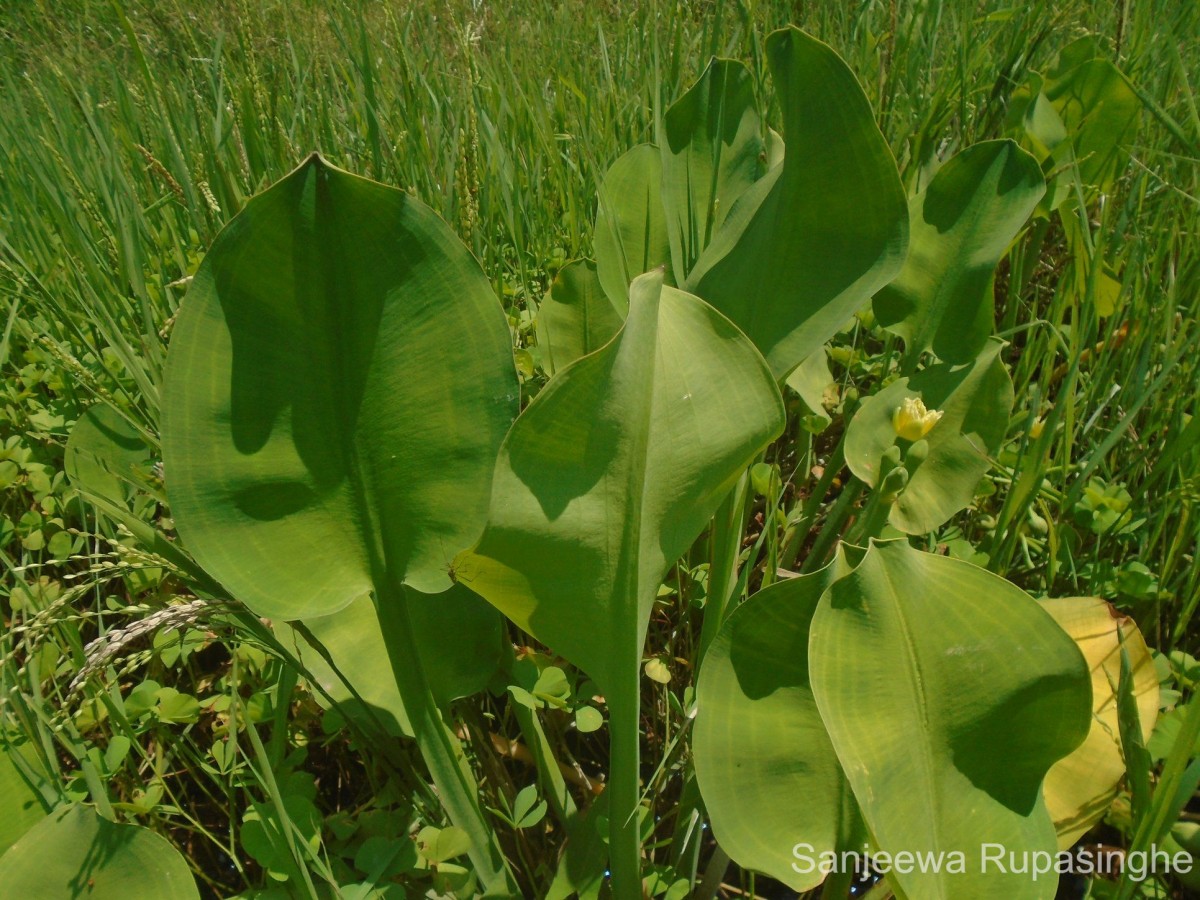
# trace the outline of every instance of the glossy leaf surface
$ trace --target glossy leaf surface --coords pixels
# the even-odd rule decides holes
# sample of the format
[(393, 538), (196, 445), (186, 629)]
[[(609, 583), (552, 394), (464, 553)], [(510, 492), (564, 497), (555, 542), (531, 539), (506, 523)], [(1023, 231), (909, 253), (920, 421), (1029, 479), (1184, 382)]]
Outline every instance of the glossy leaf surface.
[(476, 547), (455, 560), (459, 577), (521, 627), (591, 676), (607, 699), (610, 715), (609, 849), (615, 897), (630, 898), (641, 894), (639, 743), (641, 660), (651, 610), (667, 568), (691, 545), (746, 466), (783, 429), (784, 411), (781, 396), (759, 352), (733, 324), (700, 299), (664, 285), (662, 271), (638, 277), (631, 286), (629, 316), (615, 340), (559, 373), (537, 396), (508, 433), (497, 464), (489, 523)]
[[(670, 266), (671, 250), (662, 198), (663, 182), (663, 164), (659, 149), (651, 144), (640, 144), (619, 157), (608, 170), (600, 186), (594, 240), (597, 275), (613, 306), (623, 315), (628, 311), (630, 286), (634, 278), (661, 266)], [(668, 270), (666, 281), (673, 284), (674, 278)]]
[(577, 260), (566, 265), (556, 275), (539, 309), (537, 321), (537, 338), (546, 370), (552, 374), (585, 355), (598, 349), (610, 340), (622, 326), (623, 315), (609, 298), (599, 280), (596, 264), (588, 260)]
[(761, 121), (756, 111), (751, 73), (741, 62), (714, 58), (694, 85), (668, 109), (663, 118), (664, 141), (662, 146), (663, 188), (662, 196), (671, 248), (673, 270), (677, 273), (689, 272), (738, 199), (764, 172), (765, 152)]
[(557, 375), (515, 423), (499, 455), (489, 524), (476, 548), (455, 561), (459, 577), (523, 628), (589, 674), (606, 693), (629, 681), (627, 668), (639, 662), (650, 610), (664, 571), (694, 540), (732, 483), (751, 460), (783, 427), (783, 402), (758, 352), (730, 322), (696, 297), (662, 285), (662, 273), (651, 273), (634, 281), (630, 315), (616, 340)]
[[(393, 677), (386, 644), (380, 632), (371, 598), (365, 595), (331, 615), (305, 619), (303, 625), (332, 657), (332, 667), (301, 633), (285, 624), (281, 627), (306, 668), (347, 716), (357, 718), (364, 727), (382, 727), (390, 733), (412, 735), (412, 726)], [(450, 701), (482, 691), (502, 664), (503, 622), (491, 607), (460, 584), (437, 596), (408, 591), (401, 594), (415, 633), (428, 637), (416, 646), (434, 699), (444, 708)], [(452, 639), (445, 637), (452, 628)]]
[(443, 718), (417, 647), (454, 632), (452, 611), (430, 600), (436, 628), (412, 615), (419, 593), (436, 594), (451, 587), (450, 559), (482, 531), (497, 449), (518, 408), (518, 389), (507, 322), (480, 266), (445, 223), (410, 195), (337, 170), (315, 154), (287, 177), (250, 201), (218, 237), (195, 275), (176, 324), (167, 363), (163, 412), (163, 454), (168, 494), (179, 533), (200, 564), (257, 614), (286, 621), (330, 615), (372, 594), (392, 673), (418, 744), (452, 822), (470, 835), (474, 868), (488, 887), (511, 884), (493, 831), (478, 804), (477, 787)]
[(0, 854), (4, 853), (11, 845), (46, 816), (48, 810), (40, 789), (43, 785), (35, 755), (29, 751), (28, 745), (21, 747), (0, 743)]
[(73, 427), (64, 453), (64, 469), (74, 485), (89, 495), (123, 506), (135, 487), (145, 486), (147, 462), (151, 454), (144, 438), (127, 420), (105, 403), (97, 403), (84, 412)]

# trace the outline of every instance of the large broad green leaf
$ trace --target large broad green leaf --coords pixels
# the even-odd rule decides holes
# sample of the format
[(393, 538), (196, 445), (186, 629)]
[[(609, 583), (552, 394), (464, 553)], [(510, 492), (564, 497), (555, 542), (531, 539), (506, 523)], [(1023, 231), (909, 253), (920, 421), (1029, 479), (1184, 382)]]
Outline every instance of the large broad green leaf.
[(518, 391), (507, 325), (486, 277), (470, 254), (432, 211), (405, 193), (341, 172), (315, 155), (286, 178), (252, 200), (219, 236), (196, 274), (175, 327), (166, 371), (162, 425), (165, 478), (178, 531), (201, 565), (259, 614), (288, 620), (334, 612), (386, 579), (434, 594), (449, 587), (448, 561), (478, 536), (484, 516), (495, 451), (515, 413)]
[(994, 270), (1046, 191), (1039, 163), (1010, 140), (982, 142), (962, 151), (941, 167), (928, 186), (910, 200), (910, 246), (904, 266), (897, 278), (874, 297), (874, 309), (878, 322), (904, 338), (910, 359), (929, 349), (945, 362), (964, 363), (972, 360), (983, 348), (994, 327), (993, 278)]
[[(166, 485), (177, 529), (199, 564), (258, 614), (287, 621), (332, 614), (368, 593), (373, 595), (393, 674), (416, 738), (449, 816), (472, 837), (474, 863), (486, 885), (502, 882), (503, 860), (453, 735), (442, 720), (417, 646), (454, 633), (453, 608), (416, 593), (436, 594), (451, 587), (449, 560), (482, 531), (497, 449), (517, 410), (518, 389), (506, 319), (479, 265), (444, 222), (408, 194), (341, 172), (315, 154), (287, 177), (251, 201), (219, 236), (195, 275), (174, 331), (165, 374), (162, 435)], [(416, 603), (431, 603), (427, 620), (413, 614)]]
[[(600, 186), (594, 240), (597, 274), (604, 291), (622, 316), (628, 311), (630, 286), (634, 278), (659, 267), (670, 265), (671, 251), (662, 197), (663, 172), (661, 154), (656, 146), (642, 143), (618, 158), (608, 170)], [(671, 284), (674, 279), (668, 270), (666, 281)]]
[(738, 865), (765, 873), (799, 891), (811, 890), (824, 879), (820, 870), (805, 871), (793, 851), (797, 844), (808, 844), (803, 852), (816, 860), (822, 853), (861, 848), (865, 836), (853, 797), (817, 709), (809, 679), (809, 630), (817, 604), (827, 587), (853, 569), (850, 560), (840, 551), (832, 563), (818, 572), (778, 582), (752, 597), (730, 615), (707, 650), (697, 689), (697, 709), (692, 746), (699, 785), (717, 842)]
[(974, 490), (990, 465), (989, 456), (996, 453), (1005, 435), (1013, 400), (1012, 381), (999, 355), (1003, 345), (993, 339), (972, 363), (965, 365), (937, 364), (910, 378), (900, 378), (863, 402), (848, 426), (846, 438), (846, 461), (853, 474), (874, 487), (878, 483), (881, 457), (894, 444), (908, 445), (898, 436), (892, 418), (906, 398), (921, 398), (928, 409), (942, 411), (942, 417), (927, 435), (928, 455), (918, 463), (907, 461), (910, 469), (907, 485), (890, 510), (889, 521), (895, 527), (911, 535), (932, 531), (972, 501)]
[(26, 749), (6, 742), (0, 742), (0, 854), (4, 853), (13, 843), (44, 818), (49, 810), (41, 789), (45, 781), (38, 775), (38, 765), (33, 754)]
[(97, 403), (84, 412), (73, 427), (64, 453), (64, 469), (74, 486), (90, 495), (123, 506), (136, 488), (146, 488), (148, 481), (148, 461), (152, 454), (144, 436), (124, 417), (106, 403)]
[(1123, 73), (1102, 56), (1093, 38), (1083, 37), (1064, 48), (1046, 74), (1031, 74), (1029, 82), (1014, 93), (1008, 113), (1009, 128), (1018, 128), (1045, 169), (1069, 167), (1069, 171), (1053, 179), (1048, 204), (1051, 210), (1074, 198), (1073, 181), (1076, 170), (1083, 185), (1108, 192), (1127, 164), (1129, 147), (1135, 140), (1142, 103)]
[(170, 564), (187, 578), (193, 590), (212, 596), (223, 592), (183, 549), (143, 518), (144, 510), (139, 509), (140, 503), (157, 503), (161, 493), (154, 477), (151, 461), (158, 452), (147, 438), (124, 417), (106, 404), (95, 404), (84, 413), (73, 428), (66, 447), (64, 469), (71, 482), (98, 510), (130, 532), (139, 545)]
[(752, 75), (741, 62), (714, 58), (694, 85), (668, 109), (663, 118), (663, 201), (670, 241), (673, 268), (676, 273), (689, 272), (739, 197), (763, 174), (765, 155), (762, 124), (755, 107)]
[(576, 260), (559, 270), (540, 307), (537, 318), (537, 338), (545, 369), (552, 374), (607, 343), (621, 327), (623, 315), (608, 297), (599, 280), (595, 263), (587, 260)]
[(813, 618), (809, 643), (809, 670), (816, 703), (874, 840), (882, 851), (928, 854), (943, 861), (938, 871), (893, 871), (890, 876), (906, 896), (923, 900), (1038, 900), (1055, 896), (1055, 875), (1032, 876), (983, 865), (982, 845), (1002, 845), (1006, 854), (1057, 850), (1055, 831), (1039, 790), (1048, 769), (1082, 742), (1090, 723), (1091, 695), (1088, 669), (1077, 646), (1027, 594), (997, 576), (963, 561), (912, 550), (905, 542), (874, 543), (856, 569), (828, 587)]
[(828, 353), (824, 347), (809, 356), (786, 377), (785, 384), (797, 394), (807, 408), (810, 415), (801, 420), (809, 431), (820, 432), (832, 422), (828, 408), (836, 404), (837, 385), (829, 367)]
[(745, 191), (683, 285), (711, 303), (737, 323), (762, 351), (776, 377), (781, 379), (827, 340), (876, 292), (900, 272), (907, 240), (908, 212), (896, 165), (861, 88), (848, 67), (830, 47), (790, 26), (769, 36), (767, 53), (783, 118), (786, 152), (782, 164)]
[(199, 894), (192, 874), (183, 856), (164, 838), (142, 826), (114, 824), (83, 805), (74, 805), (52, 813), (24, 835), (0, 859), (0, 886), (5, 897), (45, 900), (132, 900), (139, 897), (160, 900), (198, 900)]
[[(370, 595), (364, 595), (337, 612), (304, 620), (302, 629), (286, 623), (275, 625), (276, 636), (288, 647), (341, 713), (364, 729), (380, 729), (392, 735), (412, 735), (412, 728), (397, 686), (391, 675), (391, 665), (383, 635), (377, 625), (375, 606)], [(305, 636), (303, 629), (307, 629), (321, 647), (314, 647)], [(327, 653), (333, 665), (320, 653), (321, 648)]]
[[(382, 727), (391, 734), (414, 734), (392, 674), (386, 644), (378, 627), (372, 599), (365, 595), (332, 615), (305, 619), (303, 625), (333, 660), (332, 667), (300, 632), (285, 624), (281, 626), (306, 670), (317, 680), (342, 713), (357, 720), (363, 727)], [(482, 691), (502, 664), (503, 622), (493, 609), (465, 587), (457, 585), (436, 596), (405, 593), (404, 598), (415, 633), (431, 637), (416, 646), (433, 695), (440, 705)], [(448, 622), (453, 629), (453, 640), (444, 639)]]
[(1042, 85), (1042, 91), (1054, 106), (1068, 131), (1083, 183), (1101, 190), (1109, 190), (1127, 162), (1129, 145), (1134, 141), (1142, 104), (1125, 77), (1111, 62), (1101, 57), (1093, 42), (1084, 38), (1064, 50)]
[(1084, 742), (1050, 769), (1044, 787), (1046, 803), (1058, 831), (1059, 847), (1068, 848), (1105, 814), (1116, 797), (1127, 766), (1122, 752), (1116, 691), (1120, 680), (1122, 645), (1128, 655), (1133, 675), (1133, 693), (1136, 699), (1143, 741), (1149, 741), (1157, 719), (1159, 706), (1159, 682), (1152, 656), (1139, 629), (1132, 619), (1116, 611), (1108, 602), (1098, 598), (1060, 598), (1043, 600), (1042, 605), (1079, 646), (1091, 671), (1093, 699), (1091, 727)]
[(782, 401), (752, 345), (723, 317), (693, 296), (664, 286), (661, 272), (638, 278), (629, 317), (618, 339), (556, 376), (517, 421), (504, 444), (497, 465), (489, 523), (476, 548), (454, 562), (459, 578), (524, 629), (588, 673), (607, 694), (630, 680), (625, 666), (640, 655), (652, 605), (666, 568), (691, 544), (740, 472), (783, 426)]
[(758, 351), (729, 321), (696, 297), (664, 286), (661, 271), (633, 281), (629, 316), (617, 339), (556, 375), (513, 426), (498, 459), (489, 523), (477, 546), (454, 563), (460, 578), (528, 632), (592, 676), (609, 703), (613, 750), (609, 814), (614, 882), (619, 897), (639, 896), (636, 809), (638, 805), (638, 711), (641, 659), (651, 608), (668, 567), (691, 544), (746, 466), (784, 426), (782, 399)]

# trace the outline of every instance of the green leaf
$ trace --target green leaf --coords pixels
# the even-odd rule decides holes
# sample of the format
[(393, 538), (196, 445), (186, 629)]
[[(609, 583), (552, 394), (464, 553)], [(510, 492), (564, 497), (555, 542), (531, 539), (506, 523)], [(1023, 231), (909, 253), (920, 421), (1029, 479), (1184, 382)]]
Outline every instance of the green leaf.
[(811, 846), (805, 852), (817, 859), (824, 851), (860, 850), (864, 835), (853, 797), (817, 709), (809, 678), (809, 630), (818, 601), (828, 586), (853, 569), (843, 547), (833, 562), (819, 571), (773, 584), (746, 601), (729, 616), (706, 652), (698, 686), (693, 745), (697, 779), (717, 842), (740, 866), (762, 872), (801, 892), (813, 889), (824, 879), (820, 872), (797, 872), (793, 847), (802, 842)]
[(548, 666), (539, 676), (531, 691), (533, 696), (547, 704), (559, 708), (563, 708), (570, 697), (570, 684), (564, 671), (556, 666)]
[(0, 854), (4, 853), (11, 845), (46, 816), (49, 809), (42, 792), (45, 780), (39, 773), (39, 767), (35, 756), (28, 747), (19, 747), (7, 742), (0, 744)]
[(847, 66), (830, 47), (791, 26), (769, 36), (766, 49), (783, 118), (787, 148), (783, 161), (743, 194), (683, 285), (708, 301), (732, 319), (761, 349), (777, 379), (782, 379), (829, 338), (876, 292), (898, 273), (904, 258), (908, 226), (907, 208), (896, 165), (864, 93)]
[(919, 464), (909, 460), (910, 471), (907, 485), (890, 510), (889, 521), (897, 529), (914, 535), (932, 531), (972, 501), (975, 487), (989, 468), (989, 455), (995, 455), (1004, 437), (1013, 401), (1012, 381), (998, 354), (1004, 345), (993, 339), (971, 365), (937, 364), (910, 378), (899, 378), (861, 404), (847, 428), (846, 461), (853, 474), (873, 487), (878, 485), (881, 458), (887, 449), (901, 442), (893, 423), (893, 415), (907, 397), (920, 397), (928, 408), (944, 414), (927, 434), (928, 454)]
[(482, 532), (496, 451), (517, 410), (519, 392), (507, 321), (478, 262), (433, 212), (406, 193), (342, 172), (314, 153), (298, 169), (252, 200), (220, 234), (197, 271), (175, 326), (165, 372), (162, 443), (168, 494), (179, 535), (203, 568), (260, 616), (285, 620), (329, 616), (369, 593), (373, 596), (394, 679), (425, 761), (451, 820), (471, 836), (473, 863), (487, 886), (510, 881), (494, 834), (479, 805), (477, 786), (436, 703), (418, 646), (454, 633), (453, 607), (430, 602), (431, 619), (413, 614), (420, 594), (437, 594), (451, 587), (449, 560)]
[(109, 405), (100, 402), (86, 410), (79, 418), (72, 430), (64, 453), (64, 468), (73, 485), (79, 490), (123, 507), (134, 488), (145, 486), (146, 476), (142, 470), (151, 453), (144, 437), (130, 422)]
[(1094, 44), (1089, 47), (1086, 37), (1061, 52), (1055, 67), (1047, 74), (1041, 90), (1053, 105), (1067, 129), (1083, 183), (1103, 191), (1109, 190), (1127, 163), (1128, 149), (1135, 137), (1142, 103), (1124, 75), (1107, 59), (1100, 58)]
[(663, 118), (664, 141), (662, 145), (663, 202), (670, 241), (672, 265), (676, 274), (689, 272), (738, 199), (762, 174), (765, 153), (762, 125), (755, 106), (752, 75), (742, 62), (714, 58), (694, 85), (667, 110)]
[[(1116, 693), (1120, 739), (1130, 797), (1130, 814), (1134, 833), (1140, 830), (1148, 814), (1152, 800), (1151, 778), (1154, 766), (1145, 745), (1144, 731), (1140, 721), (1140, 703), (1134, 692), (1135, 688), (1133, 665), (1127, 648), (1122, 645), (1118, 651), (1120, 662), (1120, 675)], [(1193, 793), (1195, 786), (1195, 781), (1182, 800), (1185, 804)], [(1152, 720), (1157, 714), (1157, 709), (1153, 709)]]
[(529, 785), (518, 792), (514, 800), (512, 812), (512, 820), (515, 828), (522, 829), (532, 827), (542, 820), (548, 808), (547, 802), (539, 798), (536, 785)]
[(610, 844), (616, 896), (628, 897), (640, 890), (637, 820), (640, 665), (651, 610), (667, 568), (690, 546), (746, 466), (784, 427), (783, 403), (770, 373), (756, 349), (729, 321), (696, 297), (663, 285), (662, 272), (640, 276), (631, 287), (630, 314), (617, 339), (554, 377), (510, 430), (498, 459), (489, 523), (476, 548), (454, 561), (460, 578), (525, 630), (586, 672), (596, 682), (609, 704), (613, 751), (610, 784)]
[[(662, 161), (658, 148), (650, 144), (643, 144), (635, 147), (618, 158), (608, 170), (600, 186), (597, 215), (593, 241), (597, 276), (613, 307), (622, 315), (628, 311), (631, 281), (640, 275), (670, 264), (671, 252), (662, 197)], [(674, 280), (668, 271), (665, 279), (670, 283)]]
[(579, 708), (575, 712), (575, 721), (577, 730), (581, 733), (590, 733), (599, 730), (603, 725), (604, 720), (601, 712), (593, 706), (584, 706)]
[(421, 856), (432, 864), (438, 864), (465, 855), (470, 847), (470, 842), (465, 832), (456, 827), (437, 828), (433, 826), (427, 826), (418, 833), (417, 842)]
[(1121, 642), (1130, 656), (1143, 741), (1148, 741), (1154, 729), (1159, 703), (1159, 683), (1151, 654), (1136, 624), (1100, 598), (1062, 598), (1042, 600), (1041, 605), (1051, 614), (1062, 629), (1076, 641), (1090, 668), (1093, 701), (1091, 727), (1083, 743), (1049, 770), (1044, 786), (1045, 801), (1057, 828), (1059, 848), (1069, 848), (1104, 815), (1116, 797), (1126, 769), (1121, 743), (1116, 689), (1121, 677)]
[(664, 286), (662, 273), (637, 278), (629, 318), (617, 339), (553, 378), (514, 425), (499, 454), (489, 524), (475, 549), (454, 560), (460, 578), (525, 630), (588, 673), (606, 694), (635, 686), (648, 618), (663, 574), (702, 529), (723, 495), (753, 458), (783, 427), (782, 401), (757, 352), (730, 322), (692, 295)]
[(600, 285), (595, 262), (578, 260), (568, 264), (559, 271), (540, 307), (537, 319), (537, 341), (542, 350), (546, 371), (552, 374), (610, 341), (621, 327), (623, 317)]
[(303, 863), (296, 858), (296, 850), (306, 846), (314, 849), (320, 842), (322, 818), (311, 798), (302, 793), (290, 792), (282, 795), (279, 803), (254, 803), (244, 815), (240, 835), (243, 849), (277, 880), (291, 880), (302, 884), (304, 877), (300, 867)]
[[(385, 640), (377, 625), (372, 598), (365, 595), (332, 615), (304, 619), (303, 626), (332, 657), (333, 667), (308, 642), (303, 632), (283, 623), (276, 630), (321, 685), (343, 714), (365, 728), (383, 727), (388, 733), (412, 736), (412, 726), (393, 677)], [(449, 622), (453, 622), (454, 640), (423, 640), (416, 646), (435, 700), (444, 707), (451, 701), (482, 691), (502, 663), (503, 623), (494, 610), (464, 586), (457, 585), (435, 597), (407, 591), (402, 595), (416, 634), (435, 636)]]
[(260, 615), (288, 619), (332, 613), (373, 588), (384, 575), (430, 594), (448, 588), (447, 561), (479, 535), (495, 451), (516, 410), (517, 390), (508, 327), (485, 275), (443, 221), (407, 194), (343, 172), (313, 154), (300, 168), (254, 199), (216, 240), (188, 291), (170, 347), (163, 412), (163, 453), (176, 527), (200, 564)]
[(86, 897), (90, 900), (125, 900), (144, 897), (160, 900), (198, 900), (199, 896), (193, 876), (183, 856), (164, 838), (143, 827), (111, 823), (86, 806), (72, 805), (49, 815), (24, 835), (0, 859), (0, 881), (6, 896), (58, 900)]
[(940, 168), (928, 186), (910, 199), (910, 250), (899, 276), (873, 298), (877, 322), (903, 337), (910, 360), (924, 350), (932, 350), (942, 361), (967, 363), (981, 352), (994, 327), (993, 276), (997, 265), (1036, 207), (1046, 188), (1038, 162), (1010, 140), (983, 142), (962, 151)]
[(171, 687), (163, 687), (156, 692), (154, 712), (160, 721), (171, 723), (186, 723), (198, 721), (200, 712), (200, 705), (196, 698), (189, 694), (183, 693)]
[(981, 867), (981, 845), (997, 844), (1014, 853), (1056, 851), (1055, 830), (1039, 792), (1047, 769), (1081, 743), (1090, 724), (1091, 692), (1086, 664), (1076, 645), (1028, 595), (1001, 578), (966, 562), (910, 549), (903, 541), (874, 542), (858, 566), (825, 591), (813, 617), (809, 642), (809, 669), (815, 702), (876, 844), (883, 851), (962, 855), (962, 871), (893, 871), (891, 878), (908, 897), (1023, 900), (1054, 897), (1056, 879)]
[(356, 868), (367, 876), (373, 884), (389, 880), (400, 874), (412, 871), (418, 863), (418, 856), (416, 846), (412, 840), (406, 837), (395, 838), (376, 835), (366, 839), (355, 854), (354, 863)]
[(806, 427), (818, 433), (826, 428), (832, 421), (827, 408), (827, 403), (836, 402), (837, 390), (836, 382), (830, 371), (827, 351), (823, 348), (810, 355), (787, 376), (785, 383), (800, 397), (810, 414), (806, 419)]
[(1073, 186), (1075, 173), (1086, 187), (1109, 192), (1128, 163), (1128, 151), (1135, 138), (1143, 102), (1124, 74), (1101, 55), (1094, 39), (1084, 36), (1061, 50), (1051, 69), (1043, 75), (1032, 73), (1027, 83), (1015, 91), (1009, 105), (1007, 126), (1027, 143), (1047, 171), (1062, 168), (1071, 169), (1052, 179), (1045, 206), (1052, 210), (1075, 198)]
[(168, 492), (179, 533), (200, 564), (260, 615), (288, 620), (332, 613), (388, 580), (434, 594), (450, 587), (446, 562), (476, 539), (483, 521), (495, 451), (516, 411), (518, 391), (507, 324), (481, 267), (433, 212), (405, 193), (338, 171), (315, 154), (291, 174), (252, 200), (218, 238), (196, 273), (174, 330), (165, 377), (162, 443)]
[(567, 839), (552, 882), (546, 893), (546, 900), (567, 900), (572, 897), (581, 900), (598, 900), (607, 877), (608, 856), (603, 825), (608, 814), (609, 795), (607, 791), (598, 796), (585, 811), (575, 813), (566, 823)]

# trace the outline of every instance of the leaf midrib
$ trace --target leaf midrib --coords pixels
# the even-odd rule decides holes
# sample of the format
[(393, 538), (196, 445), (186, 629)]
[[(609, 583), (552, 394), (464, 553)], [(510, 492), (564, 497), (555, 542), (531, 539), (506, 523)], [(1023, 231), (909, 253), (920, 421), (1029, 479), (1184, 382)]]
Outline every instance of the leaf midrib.
[[(924, 677), (917, 654), (917, 646), (912, 629), (904, 612), (900, 595), (893, 581), (885, 559), (881, 559), (879, 566), (898, 621), (905, 648), (908, 652), (905, 657), (906, 667), (917, 704), (922, 727), (919, 757), (924, 765), (932, 813), (928, 820), (931, 825), (929, 832), (935, 860), (942, 851), (939, 831), (936, 824), (941, 821), (941, 803), (935, 775), (937, 766), (927, 737), (930, 733), (930, 712)], [(935, 878), (939, 897), (945, 897), (943, 879)]]
[[(337, 350), (331, 362), (335, 379), (331, 391), (339, 435), (346, 456), (347, 478), (354, 503), (351, 515), (369, 563), (369, 575), (377, 598), (386, 592), (389, 578), (400, 584), (404, 573), (393, 573), (388, 555), (371, 467), (363, 461), (371, 456), (362, 449), (363, 434), (346, 419), (346, 405), (338, 402), (350, 378), (346, 368), (353, 356), (347, 345), (347, 324), (348, 304), (342, 299), (354, 291), (339, 289), (339, 285), (348, 284), (355, 275), (342, 264), (345, 255), (343, 229), (338, 227), (339, 210), (333, 194), (333, 181), (339, 175), (323, 164), (315, 166), (317, 213), (314, 220), (313, 238), (320, 244), (335, 247), (337, 252), (327, 255), (317, 251), (316, 258), (329, 260), (323, 272), (325, 283), (322, 288), (327, 298), (327, 322), (333, 333), (333, 342)], [(364, 382), (364, 400), (368, 388)], [(369, 360), (362, 363), (369, 368)]]

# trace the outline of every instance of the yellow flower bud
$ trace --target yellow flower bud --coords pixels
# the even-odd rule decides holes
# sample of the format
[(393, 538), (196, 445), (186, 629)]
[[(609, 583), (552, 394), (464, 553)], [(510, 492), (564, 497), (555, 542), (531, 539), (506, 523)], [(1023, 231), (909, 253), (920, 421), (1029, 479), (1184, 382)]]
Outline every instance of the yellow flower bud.
[(898, 436), (906, 440), (915, 442), (926, 436), (943, 415), (943, 411), (935, 410), (927, 410), (921, 398), (905, 398), (902, 405), (895, 410), (893, 417), (893, 426)]

